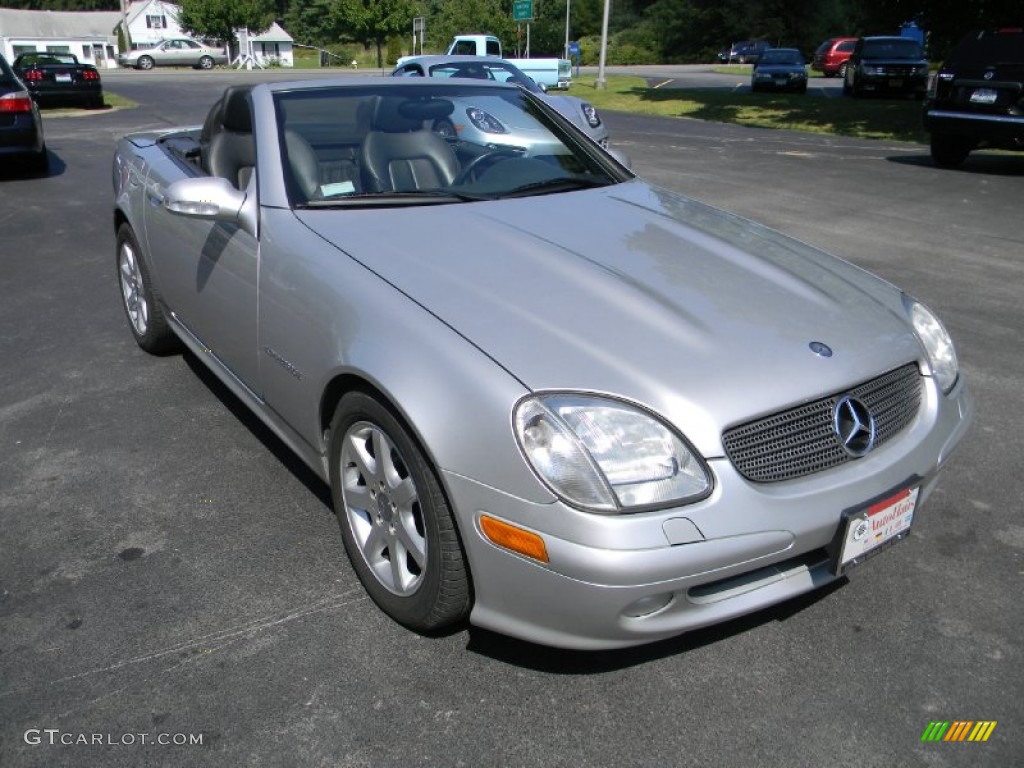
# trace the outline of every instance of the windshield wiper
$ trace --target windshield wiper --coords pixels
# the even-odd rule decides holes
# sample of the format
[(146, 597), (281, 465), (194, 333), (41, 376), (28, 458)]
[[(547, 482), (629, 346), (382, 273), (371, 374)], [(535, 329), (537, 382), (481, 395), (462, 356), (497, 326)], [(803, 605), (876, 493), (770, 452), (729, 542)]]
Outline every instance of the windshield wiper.
[(341, 195), (329, 198), (309, 200), (304, 204), (296, 207), (301, 209), (345, 207), (423, 205), (482, 201), (496, 199), (491, 195), (470, 194), (450, 189), (353, 194)]
[(607, 178), (578, 177), (558, 177), (530, 183), (519, 186), (494, 196), (500, 198), (504, 198), (546, 194), (575, 190), (608, 186), (616, 182)]

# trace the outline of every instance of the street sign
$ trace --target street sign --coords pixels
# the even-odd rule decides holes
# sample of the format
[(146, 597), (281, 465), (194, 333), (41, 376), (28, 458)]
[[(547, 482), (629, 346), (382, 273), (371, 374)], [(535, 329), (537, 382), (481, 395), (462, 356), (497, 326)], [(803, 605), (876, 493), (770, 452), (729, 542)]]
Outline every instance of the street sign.
[(581, 52), (580, 45), (578, 41), (571, 41), (568, 45), (568, 52), (569, 56), (574, 57), (579, 57)]
[(529, 21), (533, 20), (533, 0), (513, 0), (513, 20), (518, 22)]

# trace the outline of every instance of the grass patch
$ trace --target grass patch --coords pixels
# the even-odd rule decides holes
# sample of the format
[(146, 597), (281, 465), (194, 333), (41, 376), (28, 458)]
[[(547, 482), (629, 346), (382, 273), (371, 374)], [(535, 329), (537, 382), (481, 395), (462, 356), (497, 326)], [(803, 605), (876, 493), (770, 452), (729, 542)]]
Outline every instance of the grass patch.
[(132, 100), (115, 93), (105, 90), (104, 93), (104, 100), (105, 106), (111, 108), (126, 109), (138, 107), (137, 103)]
[(138, 106), (137, 102), (105, 89), (103, 93), (104, 103), (102, 107), (88, 107), (66, 106), (53, 107), (49, 106), (41, 107), (41, 111), (45, 117), (70, 117), (113, 110), (130, 109)]
[(866, 99), (836, 98), (793, 94), (755, 93), (725, 89), (652, 89), (641, 78), (620, 76), (606, 78), (606, 89), (595, 89), (593, 76), (582, 76), (574, 79), (572, 94), (585, 99), (599, 109), (676, 117), (684, 117), (763, 128), (782, 129), (856, 137), (926, 143), (927, 137), (922, 126), (920, 101), (900, 99)]

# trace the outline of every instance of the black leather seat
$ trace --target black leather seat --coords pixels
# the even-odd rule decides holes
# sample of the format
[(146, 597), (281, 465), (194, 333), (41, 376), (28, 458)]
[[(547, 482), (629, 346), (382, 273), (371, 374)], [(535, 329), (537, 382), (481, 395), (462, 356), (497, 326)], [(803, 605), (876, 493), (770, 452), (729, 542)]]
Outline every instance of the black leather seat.
[(459, 163), (453, 151), (445, 139), (429, 130), (424, 130), (424, 123), (445, 117), (453, 111), (453, 103), (441, 100), (419, 100), (390, 97), (381, 97), (374, 106), (370, 131), (363, 140), (360, 153), (360, 163), (364, 190), (373, 192), (408, 191), (443, 188), (451, 184), (459, 171)]
[(285, 148), (294, 181), (298, 186), (303, 196), (308, 200), (315, 197), (320, 191), (321, 183), (320, 161), (315, 151), (306, 139), (294, 130), (286, 129), (284, 133)]
[(225, 178), (238, 189), (244, 189), (248, 184), (255, 162), (255, 144), (252, 132), (252, 115), (249, 97), (252, 85), (229, 86), (221, 98), (211, 109), (204, 124), (200, 139), (202, 154), (202, 166), (209, 174)]

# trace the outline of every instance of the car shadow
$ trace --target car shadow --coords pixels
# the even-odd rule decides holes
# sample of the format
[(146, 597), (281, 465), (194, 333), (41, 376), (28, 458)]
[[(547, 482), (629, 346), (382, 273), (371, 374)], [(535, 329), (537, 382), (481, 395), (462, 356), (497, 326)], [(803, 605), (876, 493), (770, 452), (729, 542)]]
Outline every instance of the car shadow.
[(314, 495), (324, 504), (326, 511), (333, 516), (333, 506), (329, 486), (323, 481), (279, 438), (205, 365), (191, 351), (185, 351), (182, 356), (186, 364), (191, 370), (237, 420), (244, 425), (276, 459), (283, 465)]
[(982, 175), (1014, 177), (1019, 176), (1024, 176), (1024, 155), (980, 151), (971, 153), (961, 165), (952, 169), (942, 169), (934, 163), (928, 154), (902, 155), (888, 156), (886, 160), (892, 163), (909, 166), (922, 167), (928, 167), (947, 171)]
[(476, 627), (469, 627), (467, 650), (510, 665), (552, 674), (567, 675), (588, 675), (605, 673), (641, 665), (663, 658), (685, 654), (739, 635), (773, 621), (784, 621), (823, 599), (844, 586), (849, 581), (845, 576), (812, 592), (793, 598), (782, 603), (726, 622), (646, 645), (617, 650), (583, 651), (547, 647), (503, 635)]
[(48, 165), (46, 171), (40, 171), (33, 168), (30, 161), (26, 160), (5, 159), (4, 163), (0, 166), (0, 181), (15, 181), (50, 178), (62, 175), (66, 170), (66, 165), (57, 154), (48, 149)]

